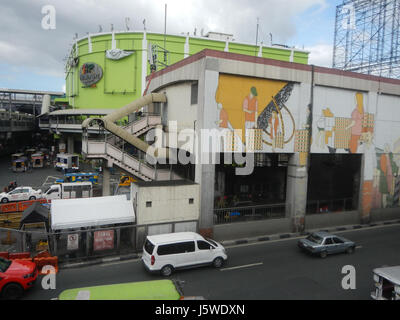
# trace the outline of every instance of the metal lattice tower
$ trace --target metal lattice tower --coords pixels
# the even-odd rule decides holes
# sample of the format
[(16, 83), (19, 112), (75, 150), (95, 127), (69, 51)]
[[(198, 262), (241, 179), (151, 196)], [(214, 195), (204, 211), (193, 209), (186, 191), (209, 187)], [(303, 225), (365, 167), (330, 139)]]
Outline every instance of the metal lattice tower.
[(336, 8), (336, 15), (333, 58), (333, 68), (392, 78), (400, 79), (400, 0), (344, 0), (343, 3)]

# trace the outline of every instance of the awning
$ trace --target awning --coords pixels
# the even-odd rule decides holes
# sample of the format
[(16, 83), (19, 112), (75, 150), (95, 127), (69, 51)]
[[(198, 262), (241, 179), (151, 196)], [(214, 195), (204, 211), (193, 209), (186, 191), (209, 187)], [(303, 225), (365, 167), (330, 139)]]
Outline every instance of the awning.
[(52, 200), (51, 209), (51, 226), (52, 230), (58, 230), (101, 226), (108, 225), (117, 224), (134, 223), (135, 219), (135, 215), (132, 202), (127, 200), (126, 195), (117, 195), (119, 196), (98, 197), (88, 198)]
[(49, 223), (49, 209), (45, 206), (37, 202), (35, 202), (26, 209), (24, 211), (21, 218), (20, 224), (20, 228), (21, 230), (24, 224), (45, 222), (46, 228), (48, 231)]

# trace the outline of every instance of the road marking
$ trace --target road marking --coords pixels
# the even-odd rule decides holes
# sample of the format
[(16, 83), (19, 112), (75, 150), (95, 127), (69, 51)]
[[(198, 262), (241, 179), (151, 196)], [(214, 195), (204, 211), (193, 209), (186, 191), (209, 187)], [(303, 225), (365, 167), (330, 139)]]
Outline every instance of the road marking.
[(220, 271), (227, 271), (240, 269), (245, 268), (252, 267), (256, 266), (263, 265), (263, 262), (258, 262), (260, 263), (257, 263), (245, 265), (238, 266), (226, 268), (220, 269)]

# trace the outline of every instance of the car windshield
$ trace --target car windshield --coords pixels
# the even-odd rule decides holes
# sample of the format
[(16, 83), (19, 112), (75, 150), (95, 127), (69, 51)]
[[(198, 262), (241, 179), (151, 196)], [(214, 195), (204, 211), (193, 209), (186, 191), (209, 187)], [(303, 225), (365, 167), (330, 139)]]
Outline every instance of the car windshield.
[(319, 244), (321, 244), (323, 240), (324, 239), (319, 236), (315, 234), (310, 234), (312, 235), (309, 235), (306, 239), (312, 242)]
[(10, 265), (11, 265), (11, 261), (0, 257), (0, 272), (6, 272)]
[(216, 247), (218, 247), (218, 244), (214, 241), (208, 238), (206, 238), (206, 240)]

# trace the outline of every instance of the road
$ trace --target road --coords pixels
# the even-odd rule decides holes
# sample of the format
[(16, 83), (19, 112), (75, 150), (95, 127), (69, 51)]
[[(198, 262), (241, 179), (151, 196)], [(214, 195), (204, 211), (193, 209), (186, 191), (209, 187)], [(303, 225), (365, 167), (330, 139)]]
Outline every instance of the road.
[[(337, 233), (356, 242), (358, 248), (354, 254), (340, 254), (323, 259), (311, 256), (300, 251), (297, 247), (297, 239), (288, 239), (227, 247), (229, 262), (220, 269), (215, 269), (208, 267), (179, 271), (173, 274), (172, 278), (185, 281), (184, 294), (190, 296), (202, 296), (210, 300), (239, 300), (309, 299), (313, 300), (326, 299), (331, 300), (370, 299), (370, 293), (373, 288), (372, 269), (386, 265), (400, 265), (400, 225), (386, 225), (372, 228), (338, 232)], [(130, 260), (98, 265), (76, 269), (62, 269), (56, 277), (56, 290), (42, 290), (40, 281), (25, 295), (24, 299), (46, 300), (57, 297), (60, 292), (66, 289), (79, 287), (128, 282), (161, 279), (159, 275), (150, 275), (144, 269), (140, 260)], [(353, 265), (356, 270), (356, 290), (344, 290), (341, 285), (342, 279), (345, 275), (341, 273), (344, 265)]]

